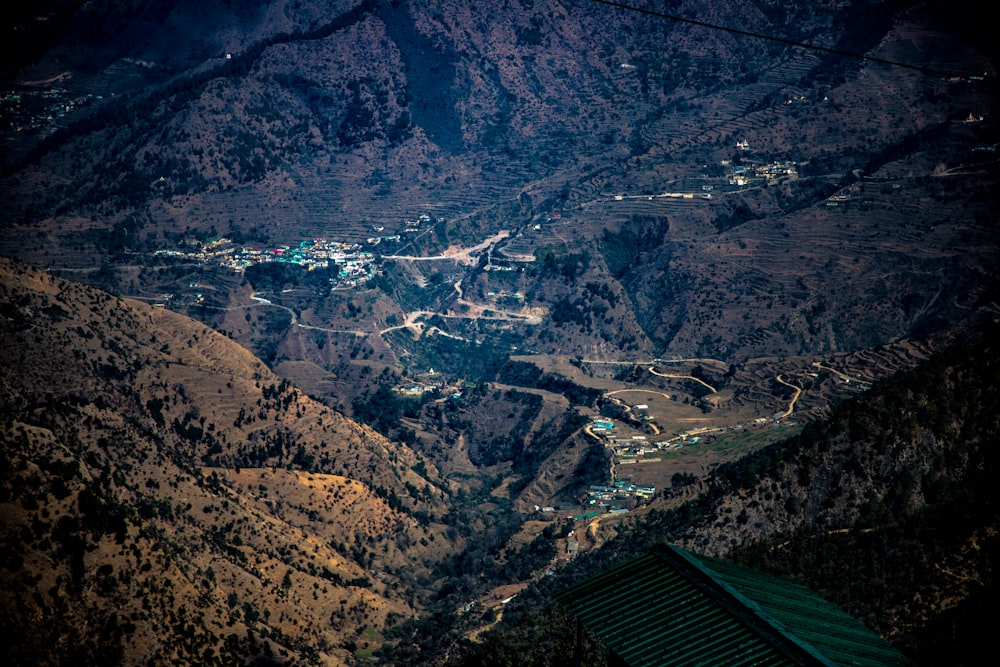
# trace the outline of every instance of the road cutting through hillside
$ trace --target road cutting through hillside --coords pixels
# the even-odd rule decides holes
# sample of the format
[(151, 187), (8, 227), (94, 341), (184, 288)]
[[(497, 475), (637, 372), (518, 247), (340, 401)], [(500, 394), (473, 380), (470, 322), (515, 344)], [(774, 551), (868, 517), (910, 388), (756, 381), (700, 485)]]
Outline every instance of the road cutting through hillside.
[[(441, 313), (430, 310), (419, 310), (407, 312), (403, 324), (390, 326), (376, 331), (371, 331), (344, 329), (336, 329), (305, 324), (299, 321), (297, 313), (290, 308), (253, 293), (250, 298), (257, 303), (220, 308), (222, 310), (230, 310), (269, 306), (287, 311), (291, 318), (289, 325), (305, 329), (335, 333), (349, 334), (362, 337), (375, 333), (381, 336), (392, 331), (409, 328), (416, 338), (427, 332), (434, 333), (458, 340), (469, 341), (465, 338), (445, 331), (433, 326), (428, 328), (426, 324), (420, 321), (422, 318), (436, 316), (448, 319), (457, 319), (511, 321), (521, 321), (527, 324), (540, 324), (544, 310), (537, 308), (519, 312), (489, 308), (460, 299), (459, 303), (471, 310), (466, 314)], [(487, 309), (495, 314), (486, 316)]]
[[(333, 333), (353, 335), (359, 337), (365, 337), (374, 332), (370, 331), (345, 329), (337, 329), (305, 324), (299, 321), (297, 314), (294, 310), (286, 306), (275, 303), (254, 293), (250, 296), (255, 303), (223, 307), (201, 303), (198, 307), (224, 311), (229, 311), (262, 307), (271, 307), (280, 309), (288, 312), (291, 318), (289, 325), (304, 329)], [(142, 300), (154, 300), (149, 297), (141, 297), (131, 296), (125, 298), (130, 298)]]
[(718, 393), (714, 387), (701, 379), (691, 375), (668, 374), (660, 373), (652, 367), (649, 368), (650, 373), (659, 377), (678, 379), (688, 379), (699, 383), (707, 388), (712, 393)]
[(431, 256), (399, 255), (387, 255), (382, 258), (408, 261), (433, 261), (452, 260), (459, 264), (474, 264), (477, 258), (472, 254), (491, 249), (493, 245), (510, 236), (511, 232), (507, 230), (500, 231), (476, 245), (466, 248), (450, 247), (440, 254)]
[(655, 390), (636, 388), (628, 388), (624, 389), (615, 390), (605, 393), (605, 398), (616, 394), (630, 392), (635, 392), (650, 393), (662, 396), (663, 397), (669, 399), (670, 395), (664, 392)]
[(669, 364), (690, 363), (705, 364), (717, 367), (723, 371), (728, 371), (730, 365), (720, 360), (704, 358), (688, 358), (670, 359), (658, 358), (650, 360), (604, 360), (581, 358), (581, 363), (598, 365), (641, 366), (650, 366), (658, 364)]
[(781, 384), (790, 387), (796, 391), (791, 399), (787, 409), (780, 417), (782, 419), (789, 417), (793, 412), (795, 404), (801, 395), (802, 389), (795, 385), (789, 383), (784, 380), (779, 373), (776, 377), (777, 382)]
[[(377, 331), (379, 335), (406, 328), (410, 329), (417, 338), (425, 332), (426, 325), (418, 320), (422, 318), (435, 316), (447, 319), (488, 320), (499, 321), (517, 321), (529, 324), (540, 324), (542, 320), (543, 309), (535, 308), (524, 311), (506, 311), (463, 301), (459, 302), (470, 309), (469, 313), (462, 314), (444, 313), (428, 310), (419, 310), (406, 313), (404, 323), (387, 327)], [(456, 335), (447, 333), (436, 327), (431, 327), (431, 330), (448, 337), (466, 340)], [(484, 311), (489, 311), (494, 314), (486, 315)]]
[(841, 372), (827, 366), (822, 365), (820, 362), (813, 362), (813, 366), (822, 370), (826, 370), (836, 375), (842, 379), (846, 383), (850, 383), (851, 379), (849, 376)]
[(289, 326), (295, 326), (303, 329), (333, 333), (340, 333), (353, 335), (359, 337), (363, 337), (369, 335), (370, 331), (343, 329), (335, 329), (305, 324), (299, 321), (297, 313), (291, 308), (280, 304), (275, 303), (263, 297), (259, 297), (257, 293), (253, 293), (250, 298), (258, 303), (235, 307), (225, 308), (225, 310), (230, 310), (238, 308), (247, 308), (263, 306), (270, 306), (284, 310), (290, 314), (291, 318)]
[(266, 298), (258, 296), (257, 293), (253, 293), (250, 298), (255, 301), (260, 305), (271, 306), (287, 311), (291, 317), (290, 327), (298, 324), (298, 317), (295, 311), (288, 307), (280, 304), (276, 304)]
[(597, 549), (610, 538), (600, 535), (600, 531), (602, 522), (607, 519), (612, 519), (616, 521), (620, 521), (622, 517), (612, 514), (605, 514), (594, 518), (588, 524), (586, 531), (586, 535), (591, 542), (591, 546), (590, 550)]

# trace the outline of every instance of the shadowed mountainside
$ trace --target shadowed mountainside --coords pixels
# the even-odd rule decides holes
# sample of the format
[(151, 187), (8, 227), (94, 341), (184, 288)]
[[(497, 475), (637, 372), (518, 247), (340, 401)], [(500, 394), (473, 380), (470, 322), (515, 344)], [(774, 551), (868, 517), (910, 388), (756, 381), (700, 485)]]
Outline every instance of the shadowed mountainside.
[[(935, 544), (939, 516), (964, 510), (958, 489), (985, 490), (969, 468), (991, 432), (982, 412), (954, 400), (941, 413), (930, 392), (892, 388), (905, 412), (864, 413), (866, 394), (805, 436), (697, 482), (730, 437), (726, 460), (778, 437), (766, 424), (829, 416), (830, 403), (963, 337), (998, 314), (996, 40), (978, 8), (935, 0), (636, 2), (636, 6), (907, 64), (903, 67), (806, 49), (580, 0), (259, 0), (101, 0), (83, 3), (58, 0), (11, 12), (0, 28), (0, 252), (47, 272), (0, 259), (0, 417), (3, 429), (3, 631), (11, 651), (59, 662), (71, 647), (125, 661), (367, 660), (389, 634), (400, 664), (433, 657), (451, 639), (497, 620), (485, 607), (557, 566), (572, 525), (582, 552), (607, 538), (613, 521), (524, 520), (533, 507), (578, 501), (579, 488), (609, 479), (606, 442), (583, 425), (598, 414), (624, 422), (648, 398), (659, 423), (635, 418), (627, 431), (652, 443), (699, 426), (718, 432), (697, 445), (707, 457), (680, 465), (660, 448), (623, 474), (657, 468), (659, 490), (678, 468), (691, 483), (658, 498), (634, 530), (593, 562), (664, 538), (715, 553), (803, 553), (766, 566), (833, 583), (830, 568), (863, 553), (921, 565), (870, 606), (857, 598), (860, 589), (885, 590), (887, 566), (858, 561), (858, 589), (831, 594), (923, 656), (952, 645), (920, 648), (920, 631), (968, 622), (968, 615), (946, 616), (982, 593), (940, 583), (934, 563), (973, 582), (991, 582), (981, 559), (996, 532), (993, 515), (973, 512)], [(993, 405), (983, 380), (960, 364), (953, 379), (926, 381), (947, 393), (967, 382), (981, 406)], [(423, 657), (408, 653), (399, 619), (421, 617), (413, 645), (428, 641)], [(293, 254), (332, 247), (323, 265), (295, 265)]]
[(259, 360), (219, 334), (171, 312), (128, 301), (3, 260), (0, 266), (0, 368), (3, 474), (1, 502), (4, 652), (20, 664), (58, 664), (65, 660), (210, 662), (216, 658), (227, 664), (267, 653), (266, 642), (277, 656), (343, 661), (364, 630), (375, 632), (393, 619), (413, 615), (412, 585), (452, 543), (436, 520), (446, 505), (431, 470), (413, 471), (419, 459), (410, 451), (312, 401), (273, 375)]
[[(718, 468), (705, 482), (697, 499), (684, 501), (682, 490), (658, 500), (638, 515), (623, 520), (618, 537), (553, 577), (544, 579), (505, 608), (502, 624), (447, 662), (454, 665), (501, 665), (517, 655), (525, 665), (573, 665), (573, 624), (549, 597), (552, 593), (662, 542), (677, 544), (799, 580), (862, 620), (921, 664), (979, 665), (989, 663), (988, 620), (996, 616), (996, 564), (1000, 549), (1000, 513), (995, 486), (998, 461), (995, 443), (1000, 433), (1000, 408), (995, 390), (1000, 372), (997, 347), (993, 343), (943, 352), (917, 368), (878, 382), (871, 390), (838, 406), (828, 420), (814, 423), (800, 435)], [(604, 665), (605, 656), (587, 639), (588, 664)]]
[[(503, 229), (515, 233), (494, 247), (496, 262), (456, 271), (453, 263), (386, 261), (378, 291), (388, 298), (355, 331), (381, 330), (417, 309), (455, 314), (439, 331), (465, 339), (505, 337), (522, 348), (596, 355), (669, 353), (739, 360), (761, 355), (842, 352), (942, 330), (994, 300), (993, 199), (977, 196), (996, 187), (990, 148), (1000, 136), (993, 117), (995, 86), (967, 75), (992, 72), (994, 48), (961, 10), (939, 3), (876, 2), (814, 3), (797, 8), (768, 0), (728, 7), (690, 1), (671, 3), (670, 12), (957, 74), (953, 77), (835, 56), (585, 2), (458, 2), (262, 3), (249, 7), (179, 1), (106, 8), (117, 20), (99, 25), (96, 7), (56, 7), (52, 23), (23, 19), (24, 32), (42, 31), (59, 46), (36, 53), (11, 75), (7, 169), (0, 188), (7, 203), (0, 250), (37, 265), (81, 271), (76, 276), (122, 293), (152, 293), (157, 276), (131, 270), (137, 259), (152, 265), (151, 252), (227, 234), (243, 243), (283, 245), (320, 236), (360, 243), (376, 234), (402, 236), (389, 254), (435, 255), (450, 246), (470, 247)], [(465, 316), (494, 306), (489, 295), (517, 293), (534, 317), (523, 321)], [(328, 327), (345, 302), (342, 293), (310, 305), (313, 326)], [(282, 346), (280, 333), (240, 340), (261, 356)], [(423, 214), (432, 221), (409, 235), (406, 221)], [(219, 297), (224, 307), (238, 298), (230, 290)], [(441, 289), (461, 278), (462, 290)]]

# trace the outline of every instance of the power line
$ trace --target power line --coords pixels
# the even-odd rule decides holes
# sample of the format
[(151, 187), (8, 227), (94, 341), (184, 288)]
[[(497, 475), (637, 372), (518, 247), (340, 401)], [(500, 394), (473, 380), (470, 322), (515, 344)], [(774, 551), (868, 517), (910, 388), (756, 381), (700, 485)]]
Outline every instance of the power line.
[(964, 75), (946, 72), (930, 68), (866, 55), (844, 50), (820, 46), (780, 37), (715, 24), (649, 9), (624, 4), (607, 0), (592, 0), (593, 2), (619, 9), (657, 17), (677, 22), (748, 37), (770, 41), (794, 47), (891, 66), (908, 69), (927, 74), (952, 78), (971, 79)]

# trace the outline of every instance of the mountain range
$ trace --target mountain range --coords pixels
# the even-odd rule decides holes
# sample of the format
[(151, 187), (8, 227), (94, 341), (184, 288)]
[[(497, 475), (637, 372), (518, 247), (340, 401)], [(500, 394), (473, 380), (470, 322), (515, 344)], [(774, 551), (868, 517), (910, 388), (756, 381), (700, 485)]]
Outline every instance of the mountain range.
[[(75, 662), (468, 664), (526, 654), (525, 637), (558, 654), (544, 626), (571, 627), (550, 604), (550, 590), (662, 540), (803, 579), (928, 665), (963, 643), (991, 590), (996, 521), (988, 483), (998, 301), (996, 43), (976, 7), (902, 0), (819, 1), (793, 7), (771, 0), (724, 5), (693, 0), (617, 3), (577, 0), (335, 0), (55, 1), (7, 11), (0, 48), (0, 270), (3, 638), (15, 665)], [(628, 494), (606, 507), (590, 490), (616, 482), (656, 489), (650, 501)], [(846, 586), (835, 563), (852, 563), (862, 575)], [(968, 517), (948, 528), (948, 512)]]
[[(189, 319), (3, 261), (4, 566), (4, 633), (15, 662), (42, 664), (72, 656), (84, 662), (200, 661), (267, 654), (262, 642), (269, 636), (274, 654), (344, 651), (342, 643), (393, 616), (410, 616), (415, 611), (409, 593), (438, 552), (455, 548), (442, 522), (443, 494), (433, 473), (416, 474), (417, 455), (302, 395), (237, 344)], [(258, 618), (270, 626), (270, 634), (253, 636)]]

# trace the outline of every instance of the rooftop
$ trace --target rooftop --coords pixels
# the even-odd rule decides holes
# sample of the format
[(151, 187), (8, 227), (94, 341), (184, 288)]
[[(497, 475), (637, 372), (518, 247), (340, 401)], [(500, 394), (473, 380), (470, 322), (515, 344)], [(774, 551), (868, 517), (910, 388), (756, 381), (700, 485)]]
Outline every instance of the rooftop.
[(670, 546), (653, 551), (558, 593), (555, 597), (629, 666), (748, 665), (765, 666), (806, 665), (876, 667), (913, 664), (910, 660), (851, 616), (802, 585), (716, 559), (698, 555)]

